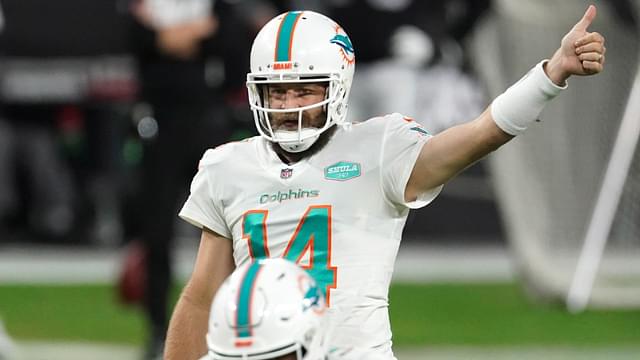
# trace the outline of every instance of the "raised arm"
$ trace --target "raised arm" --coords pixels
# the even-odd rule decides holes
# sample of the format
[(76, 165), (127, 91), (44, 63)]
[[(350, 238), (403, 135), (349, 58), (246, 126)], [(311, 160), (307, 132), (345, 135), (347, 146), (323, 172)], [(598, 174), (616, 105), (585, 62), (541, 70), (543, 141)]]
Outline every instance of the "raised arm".
[(416, 162), (405, 191), (405, 201), (413, 201), (422, 193), (444, 183), (475, 162), (501, 146), (526, 129), (529, 124), (535, 121), (546, 104), (558, 94), (566, 85), (566, 80), (572, 75), (592, 75), (603, 71), (605, 49), (602, 35), (586, 30), (596, 16), (596, 7), (591, 5), (580, 20), (562, 39), (560, 48), (556, 51), (550, 60), (538, 65), (523, 78), (494, 100), (492, 104), (476, 119), (468, 123), (453, 127), (435, 136), (424, 145)]
[(174, 310), (169, 326), (165, 348), (164, 360), (185, 360), (198, 359), (207, 353), (207, 348), (205, 338), (207, 332), (209, 313), (212, 300), (217, 290), (225, 279), (235, 268), (232, 252), (232, 241), (205, 228), (202, 232), (200, 245), (193, 272), (189, 281), (185, 287)]

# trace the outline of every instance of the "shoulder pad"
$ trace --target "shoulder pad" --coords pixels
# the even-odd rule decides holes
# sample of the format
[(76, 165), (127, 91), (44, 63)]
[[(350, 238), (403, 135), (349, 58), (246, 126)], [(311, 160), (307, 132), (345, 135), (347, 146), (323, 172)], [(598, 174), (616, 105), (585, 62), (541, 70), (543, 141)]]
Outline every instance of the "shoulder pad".
[(199, 169), (203, 167), (221, 163), (228, 159), (230, 155), (235, 153), (238, 149), (238, 148), (246, 146), (251, 143), (253, 143), (253, 138), (249, 138), (244, 140), (239, 141), (235, 141), (223, 144), (215, 148), (207, 149), (201, 159), (198, 166)]

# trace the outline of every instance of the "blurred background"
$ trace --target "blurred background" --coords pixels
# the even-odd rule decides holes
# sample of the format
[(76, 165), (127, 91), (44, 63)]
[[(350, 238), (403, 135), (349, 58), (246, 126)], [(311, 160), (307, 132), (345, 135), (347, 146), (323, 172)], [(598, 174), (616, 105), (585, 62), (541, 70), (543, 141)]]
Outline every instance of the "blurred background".
[[(158, 359), (172, 305), (192, 266), (200, 234), (176, 217), (204, 149), (257, 134), (247, 104), (245, 82), (252, 39), (265, 21), (289, 9), (314, 9), (331, 17), (344, 27), (356, 48), (357, 68), (349, 105), (353, 122), (396, 111), (411, 116), (433, 133), (475, 118), (501, 92), (542, 59), (550, 57), (564, 35), (582, 15), (590, 2), (598, 5), (598, 16), (590, 29), (606, 35), (607, 67), (598, 77), (570, 79), (569, 88), (542, 113), (539, 124), (451, 181), (434, 203), (409, 215), (390, 293), (392, 326), (399, 359), (636, 359), (640, 351), (640, 161), (637, 143), (640, 119), (640, 81), (636, 79), (640, 33), (640, 2), (636, 0), (435, 0), (431, 1), (387, 0), (268, 1), (263, 0), (0, 0), (0, 359)], [(565, 301), (570, 292), (572, 299), (569, 312)]]

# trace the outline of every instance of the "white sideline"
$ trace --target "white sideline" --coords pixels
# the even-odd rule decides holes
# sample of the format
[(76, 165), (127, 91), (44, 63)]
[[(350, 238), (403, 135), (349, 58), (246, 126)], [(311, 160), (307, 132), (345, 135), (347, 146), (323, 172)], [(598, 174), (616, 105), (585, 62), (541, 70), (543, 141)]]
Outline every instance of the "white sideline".
[[(95, 283), (113, 283), (117, 278), (121, 268), (124, 249), (115, 250), (69, 247), (48, 247), (40, 245), (0, 247), (0, 284), (72, 284)], [(482, 247), (447, 247), (422, 245), (411, 243), (400, 247), (394, 275), (394, 281), (409, 282), (467, 281), (473, 282), (508, 281), (513, 279), (512, 267), (505, 248), (496, 246)], [(175, 257), (176, 278), (185, 280), (190, 275), (195, 258), (196, 246), (181, 246)]]

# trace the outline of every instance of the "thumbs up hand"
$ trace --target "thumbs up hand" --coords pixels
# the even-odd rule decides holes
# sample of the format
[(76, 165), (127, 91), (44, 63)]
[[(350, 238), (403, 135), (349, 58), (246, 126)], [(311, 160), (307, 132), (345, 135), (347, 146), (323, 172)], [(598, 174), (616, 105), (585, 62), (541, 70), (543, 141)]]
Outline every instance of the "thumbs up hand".
[(606, 51), (604, 44), (605, 40), (603, 36), (596, 32), (589, 32), (588, 28), (596, 16), (596, 6), (590, 5), (583, 16), (563, 38), (560, 47), (546, 65), (545, 71), (551, 80), (558, 85), (563, 85), (566, 79), (572, 75), (591, 75), (599, 73), (603, 70), (605, 59), (604, 55)]

